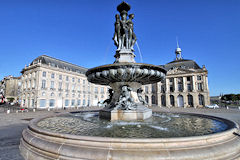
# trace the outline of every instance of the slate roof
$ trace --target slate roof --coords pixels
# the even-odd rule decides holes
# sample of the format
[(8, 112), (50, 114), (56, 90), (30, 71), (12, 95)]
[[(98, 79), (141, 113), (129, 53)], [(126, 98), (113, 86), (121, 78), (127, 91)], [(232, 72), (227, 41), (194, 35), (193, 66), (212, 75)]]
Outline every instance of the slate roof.
[(191, 60), (183, 59), (179, 59), (181, 60), (175, 60), (164, 65), (164, 67), (167, 71), (175, 68), (191, 69), (201, 69), (197, 63), (195, 61)]
[(57, 67), (62, 69), (66, 69), (66, 70), (85, 74), (88, 69), (74, 64), (71, 64), (71, 63), (60, 60), (46, 55), (42, 55), (33, 60), (31, 64), (30, 65), (38, 63), (39, 61), (40, 60), (42, 64), (44, 64), (49, 65), (53, 67)]

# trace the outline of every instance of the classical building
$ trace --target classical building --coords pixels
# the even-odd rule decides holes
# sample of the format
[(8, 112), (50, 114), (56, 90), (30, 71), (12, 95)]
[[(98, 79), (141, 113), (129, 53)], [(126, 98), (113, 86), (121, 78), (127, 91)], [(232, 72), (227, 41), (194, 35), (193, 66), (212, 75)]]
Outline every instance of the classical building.
[(25, 107), (48, 108), (50, 107), (55, 108), (73, 107), (84, 106), (96, 106), (98, 101), (102, 101), (108, 97), (108, 87), (92, 84), (88, 82), (85, 73), (88, 69), (67, 62), (44, 55), (42, 55), (33, 60), (31, 64), (27, 66), (21, 71), (22, 75), (21, 77), (22, 85), (21, 101), (21, 105)]
[(2, 97), (5, 97), (5, 101), (8, 102), (18, 102), (20, 93), (21, 91), (21, 84), (20, 77), (7, 76), (3, 78), (4, 79), (0, 81), (0, 96), (2, 100)]
[(196, 62), (192, 60), (182, 59), (181, 53), (181, 49), (178, 47), (175, 52), (176, 54), (176, 59), (162, 66), (167, 70), (166, 79), (156, 84), (144, 86), (143, 89), (145, 93), (145, 100), (151, 105), (156, 105), (162, 107), (162, 106), (171, 107), (202, 107), (210, 104), (210, 101), (208, 85), (208, 72), (205, 66), (201, 68)]
[[(45, 108), (52, 107), (58, 108), (82, 106), (96, 106), (99, 101), (103, 101), (108, 98), (108, 86), (94, 85), (96, 84), (89, 83), (85, 74), (88, 69), (67, 62), (44, 55), (42, 55), (32, 61), (30, 65), (25, 67), (21, 72), (22, 73), (21, 80), (22, 84), (21, 101), (22, 106), (29, 107)], [(175, 52), (176, 54), (176, 59), (162, 66), (167, 70), (166, 79), (156, 84), (152, 84), (143, 86), (143, 96), (150, 106), (169, 107), (200, 107), (211, 104), (210, 103), (208, 84), (208, 72), (205, 66), (201, 67), (194, 61), (181, 58), (181, 49), (178, 47)]]

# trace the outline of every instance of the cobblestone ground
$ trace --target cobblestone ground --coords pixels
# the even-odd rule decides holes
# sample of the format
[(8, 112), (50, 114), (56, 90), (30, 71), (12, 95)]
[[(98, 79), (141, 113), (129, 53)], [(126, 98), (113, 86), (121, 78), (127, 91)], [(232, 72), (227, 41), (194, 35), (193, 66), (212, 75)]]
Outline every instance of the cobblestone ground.
[[(22, 130), (27, 127), (28, 124), (31, 119), (49, 115), (55, 115), (59, 113), (62, 113), (72, 111), (77, 111), (75, 110), (65, 110), (43, 111), (30, 112), (18, 113), (14, 113), (6, 114), (3, 109), (0, 108), (0, 160), (23, 160), (23, 159), (19, 152), (19, 148), (18, 148), (21, 136)], [(166, 108), (152, 107), (153, 111), (170, 112), (181, 112), (196, 113), (212, 115), (214, 116), (226, 118), (234, 121), (240, 124), (240, 110), (236, 109), (199, 109), (187, 108), (189, 109), (181, 108)], [(91, 110), (88, 108), (84, 108), (86, 109), (78, 109), (81, 110)], [(93, 109), (97, 110), (100, 108), (95, 108)]]

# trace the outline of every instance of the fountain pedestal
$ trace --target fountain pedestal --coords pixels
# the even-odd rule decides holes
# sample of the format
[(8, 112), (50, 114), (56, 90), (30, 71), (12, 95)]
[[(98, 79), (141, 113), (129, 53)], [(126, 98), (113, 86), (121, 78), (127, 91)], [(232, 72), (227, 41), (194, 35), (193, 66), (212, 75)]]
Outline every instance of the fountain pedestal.
[(122, 110), (112, 109), (114, 110), (108, 109), (104, 109), (99, 112), (100, 118), (107, 119), (113, 121), (117, 120), (126, 121), (141, 121), (150, 118), (152, 115), (152, 110), (140, 104), (139, 103), (136, 110)]
[[(114, 91), (110, 104), (109, 102), (106, 107), (99, 112), (100, 118), (107, 119), (113, 121), (117, 120), (128, 121), (139, 121), (147, 119), (151, 117), (152, 115), (152, 110), (147, 107), (147, 105), (145, 106), (139, 99), (140, 94), (139, 96), (138, 90), (141, 86), (141, 83), (135, 82), (114, 82), (116, 83), (111, 83), (109, 84)], [(126, 72), (124, 69), (122, 73)]]
[(114, 56), (116, 59), (114, 63), (118, 63), (121, 62), (119, 63), (126, 62), (135, 63), (135, 55), (131, 50), (127, 49), (123, 49), (121, 50), (116, 52), (115, 56)]

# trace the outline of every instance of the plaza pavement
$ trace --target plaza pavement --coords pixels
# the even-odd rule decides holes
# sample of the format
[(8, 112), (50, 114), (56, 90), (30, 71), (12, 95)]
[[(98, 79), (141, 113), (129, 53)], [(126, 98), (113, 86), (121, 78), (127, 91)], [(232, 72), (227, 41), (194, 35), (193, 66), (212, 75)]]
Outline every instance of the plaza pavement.
[[(77, 110), (58, 110), (46, 111), (47, 110), (32, 112), (33, 111), (28, 112), (18, 113), (13, 113), (7, 114), (1, 107), (0, 109), (0, 160), (23, 160), (19, 152), (19, 148), (18, 148), (21, 136), (22, 130), (27, 127), (28, 124), (31, 119), (41, 117), (43, 116), (54, 115), (61, 113), (75, 111)], [(208, 109), (202, 108), (204, 109), (184, 108), (166, 108), (152, 107), (153, 111), (170, 112), (180, 112), (197, 113), (211, 115), (219, 117), (227, 118), (236, 122), (240, 125), (240, 111), (238, 108), (224, 109), (226, 108), (216, 109)], [(100, 108), (84, 108), (78, 110), (88, 110), (92, 109), (97, 110)]]

